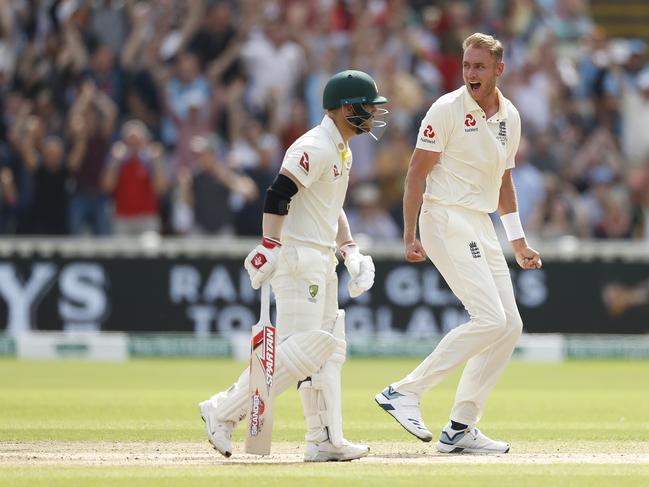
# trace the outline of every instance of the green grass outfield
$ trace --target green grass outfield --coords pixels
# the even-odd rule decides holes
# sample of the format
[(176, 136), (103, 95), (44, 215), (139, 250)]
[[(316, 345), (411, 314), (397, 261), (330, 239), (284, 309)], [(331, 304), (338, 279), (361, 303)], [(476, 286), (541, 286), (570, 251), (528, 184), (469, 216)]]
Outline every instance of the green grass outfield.
[[(432, 444), (417, 442), (373, 403), (373, 395), (384, 386), (402, 377), (418, 363), (413, 360), (348, 360), (343, 373), (344, 422), (346, 438), (371, 444), (373, 457), (345, 464), (304, 464), (299, 461), (305, 424), (296, 390), (289, 390), (277, 400), (273, 449), (280, 452), (279, 460), (253, 464), (236, 460), (242, 450), (242, 428), (237, 429), (235, 455), (227, 462), (209, 448), (196, 407), (197, 402), (228, 386), (240, 372), (243, 364), (228, 360), (134, 360), (124, 363), (58, 362), (28, 362), (0, 358), (0, 485), (42, 486), (113, 486), (166, 485), (247, 486), (339, 485), (524, 486), (649, 486), (649, 362), (601, 361), (571, 361), (560, 364), (511, 363), (490, 398), (481, 427), (488, 435), (512, 442), (512, 453), (495, 458), (437, 455)], [(436, 431), (446, 422), (457, 381), (457, 373), (424, 397), (421, 411), (431, 430)]]

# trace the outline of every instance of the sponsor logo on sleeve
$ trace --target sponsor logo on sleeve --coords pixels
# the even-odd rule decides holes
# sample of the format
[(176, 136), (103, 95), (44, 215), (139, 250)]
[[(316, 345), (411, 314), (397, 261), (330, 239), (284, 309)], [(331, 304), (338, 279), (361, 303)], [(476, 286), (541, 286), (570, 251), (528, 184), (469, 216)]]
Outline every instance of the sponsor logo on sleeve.
[(299, 165), (306, 174), (308, 174), (310, 166), (309, 161), (309, 156), (307, 152), (304, 152), (300, 159), (299, 164)]
[(436, 135), (435, 131), (433, 129), (432, 125), (428, 124), (425, 128), (422, 133), (422, 135), (419, 140), (424, 143), (432, 144), (436, 144), (436, 138), (435, 140)]
[(476, 127), (476, 121), (473, 115), (469, 113), (470, 114), (466, 114), (464, 123), (466, 128), (465, 127), (465, 132), (476, 132), (478, 131), (478, 127)]

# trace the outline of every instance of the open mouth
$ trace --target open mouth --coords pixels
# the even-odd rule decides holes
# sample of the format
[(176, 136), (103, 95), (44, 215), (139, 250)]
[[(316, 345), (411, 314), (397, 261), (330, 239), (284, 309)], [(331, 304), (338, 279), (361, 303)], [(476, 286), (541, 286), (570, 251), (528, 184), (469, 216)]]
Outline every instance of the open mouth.
[(479, 82), (469, 82), (469, 84), (470, 88), (473, 93), (477, 93), (477, 92), (481, 86), (481, 83)]

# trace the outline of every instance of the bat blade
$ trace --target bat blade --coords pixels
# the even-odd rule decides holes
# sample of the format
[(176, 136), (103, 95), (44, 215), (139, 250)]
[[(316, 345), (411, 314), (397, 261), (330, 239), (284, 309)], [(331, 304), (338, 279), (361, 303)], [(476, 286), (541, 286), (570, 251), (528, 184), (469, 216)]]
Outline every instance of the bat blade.
[(248, 427), (245, 445), (245, 452), (260, 455), (268, 455), (270, 452), (272, 436), (274, 399), (273, 383), (275, 367), (275, 356), (276, 330), (270, 321), (269, 314), (269, 289), (267, 283), (262, 288), (262, 300), (260, 321), (253, 327), (252, 331), (250, 365), (248, 420)]

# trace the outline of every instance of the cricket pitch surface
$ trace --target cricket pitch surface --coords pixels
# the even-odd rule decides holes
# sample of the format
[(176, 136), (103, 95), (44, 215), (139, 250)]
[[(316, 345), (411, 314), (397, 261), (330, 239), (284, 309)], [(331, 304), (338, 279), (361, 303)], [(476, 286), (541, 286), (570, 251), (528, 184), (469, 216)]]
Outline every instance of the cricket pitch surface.
[[(268, 464), (291, 464), (302, 463), (303, 442), (281, 442), (274, 444), (271, 455), (262, 457), (243, 453), (243, 443), (235, 441), (232, 458), (226, 459), (211, 448), (207, 441), (195, 442), (138, 442), (35, 441), (31, 442), (0, 442), (0, 466), (166, 466)], [(493, 455), (443, 454), (436, 452), (434, 442), (424, 445), (413, 442), (374, 442), (369, 443), (371, 450), (369, 456), (353, 462), (367, 464), (459, 465), (496, 464), (536, 464), (540, 465), (563, 464), (620, 464), (649, 465), (649, 441), (628, 442), (584, 441), (572, 443), (550, 442), (517, 442), (510, 453)]]

